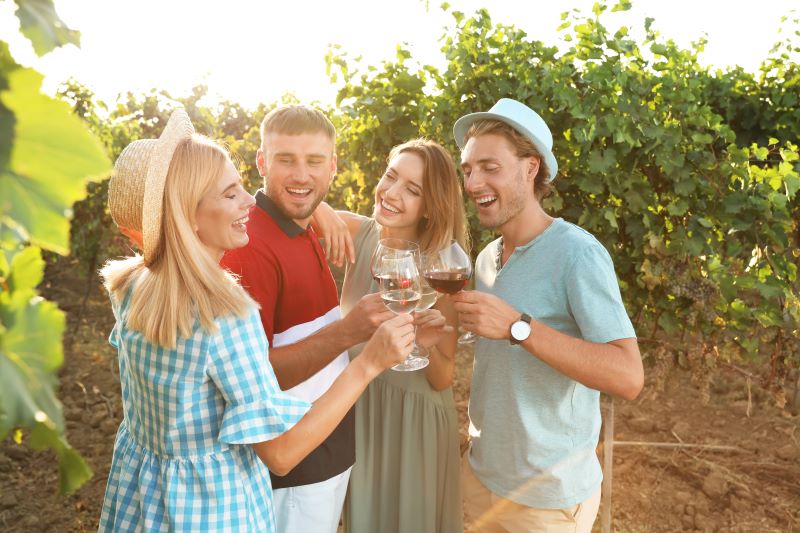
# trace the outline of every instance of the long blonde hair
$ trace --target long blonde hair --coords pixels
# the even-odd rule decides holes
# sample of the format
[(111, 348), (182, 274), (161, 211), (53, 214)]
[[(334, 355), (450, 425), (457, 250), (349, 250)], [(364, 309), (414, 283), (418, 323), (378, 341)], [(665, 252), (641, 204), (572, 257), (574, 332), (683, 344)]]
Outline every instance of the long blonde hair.
[(147, 267), (141, 255), (108, 262), (100, 272), (105, 286), (115, 301), (121, 302), (128, 290), (132, 291), (126, 317), (126, 327), (141, 332), (150, 343), (174, 349), (178, 337), (190, 336), (197, 321), (209, 333), (217, 332), (216, 317), (231, 313), (242, 317), (255, 303), (229, 272), (222, 268), (194, 231), (196, 211), (201, 199), (215, 184), (229, 158), (227, 152), (213, 141), (198, 134), (176, 147), (166, 178), (164, 194), (160, 245), (151, 264)]
[(424, 162), (422, 192), (425, 205), (426, 216), (420, 220), (417, 230), (420, 249), (426, 252), (431, 252), (441, 249), (454, 239), (469, 253), (470, 245), (460, 181), (453, 161), (449, 153), (435, 141), (421, 138), (408, 141), (391, 149), (387, 162), (402, 153), (414, 153)]

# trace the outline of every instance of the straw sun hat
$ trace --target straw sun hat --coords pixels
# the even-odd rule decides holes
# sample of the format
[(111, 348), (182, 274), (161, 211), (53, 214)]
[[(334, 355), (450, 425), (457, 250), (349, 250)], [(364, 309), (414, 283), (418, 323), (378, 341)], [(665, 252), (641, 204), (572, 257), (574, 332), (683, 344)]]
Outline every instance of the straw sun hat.
[(180, 143), (191, 138), (195, 130), (187, 113), (182, 109), (176, 109), (171, 115), (163, 132), (159, 138), (134, 141), (125, 148), (116, 161), (110, 182), (108, 195), (109, 207), (113, 220), (126, 235), (140, 235), (145, 264), (151, 264), (160, 245), (164, 187), (167, 174), (174, 152)]

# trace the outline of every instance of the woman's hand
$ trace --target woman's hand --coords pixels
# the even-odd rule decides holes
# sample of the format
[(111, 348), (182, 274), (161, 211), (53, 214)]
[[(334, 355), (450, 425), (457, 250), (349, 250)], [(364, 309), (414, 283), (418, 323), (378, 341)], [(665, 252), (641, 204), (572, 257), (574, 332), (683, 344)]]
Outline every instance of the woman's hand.
[(355, 260), (355, 251), (353, 241), (347, 224), (326, 202), (321, 202), (312, 215), (310, 224), (319, 237), (324, 240), (323, 247), (326, 255), (334, 265), (340, 268), (344, 265), (345, 260), (349, 260), (352, 264)]
[(380, 325), (365, 346), (358, 358), (363, 359), (372, 368), (376, 375), (386, 369), (403, 361), (410, 353), (413, 348), (414, 336), (413, 320), (410, 314), (400, 314), (391, 319), (384, 322)]
[(429, 309), (414, 313), (414, 325), (417, 327), (416, 332), (416, 343), (418, 346), (426, 349), (439, 343), (443, 336), (453, 331), (453, 327), (448, 325), (444, 316), (438, 309)]

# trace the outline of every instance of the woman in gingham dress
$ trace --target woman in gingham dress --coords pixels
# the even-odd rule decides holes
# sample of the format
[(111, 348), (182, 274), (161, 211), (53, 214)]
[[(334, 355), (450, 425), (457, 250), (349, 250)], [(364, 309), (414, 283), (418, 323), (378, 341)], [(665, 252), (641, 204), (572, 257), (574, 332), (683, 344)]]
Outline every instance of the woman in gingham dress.
[(256, 306), (232, 276), (218, 265), (224, 251), (247, 244), (245, 224), (253, 199), (241, 186), (241, 178), (223, 148), (196, 134), (184, 110), (175, 110), (159, 139), (132, 142), (118, 158), (109, 188), (109, 206), (116, 224), (139, 244), (144, 254), (109, 263), (101, 270), (117, 321), (109, 340), (118, 349), (124, 418), (118, 431), (100, 522), (100, 531), (275, 531), (268, 468), (284, 476), (334, 429), (373, 377), (404, 358), (412, 346), (413, 330), (408, 317), (399, 316), (381, 325), (369, 343), (367, 353), (352, 362), (330, 389), (311, 406), (280, 391), (268, 359), (268, 346)]

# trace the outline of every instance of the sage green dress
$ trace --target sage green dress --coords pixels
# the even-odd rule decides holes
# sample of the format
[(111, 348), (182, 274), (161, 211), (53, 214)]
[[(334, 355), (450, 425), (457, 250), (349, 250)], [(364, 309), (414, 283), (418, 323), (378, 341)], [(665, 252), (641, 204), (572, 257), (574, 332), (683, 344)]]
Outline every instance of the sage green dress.
[[(389, 369), (377, 377), (368, 387), (356, 404), (356, 461), (351, 474), (343, 515), (344, 533), (459, 533), (463, 531), (461, 495), (459, 477), (459, 453), (458, 420), (452, 388), (437, 392), (428, 383), (424, 371), (400, 372)], [(348, 267), (342, 289), (341, 308), (343, 313), (348, 313), (363, 295), (378, 291), (370, 273), (370, 259), (379, 239), (379, 228), (373, 219), (367, 219), (360, 228), (355, 240), (356, 262)], [(350, 349), (351, 359), (361, 352), (362, 345)]]

